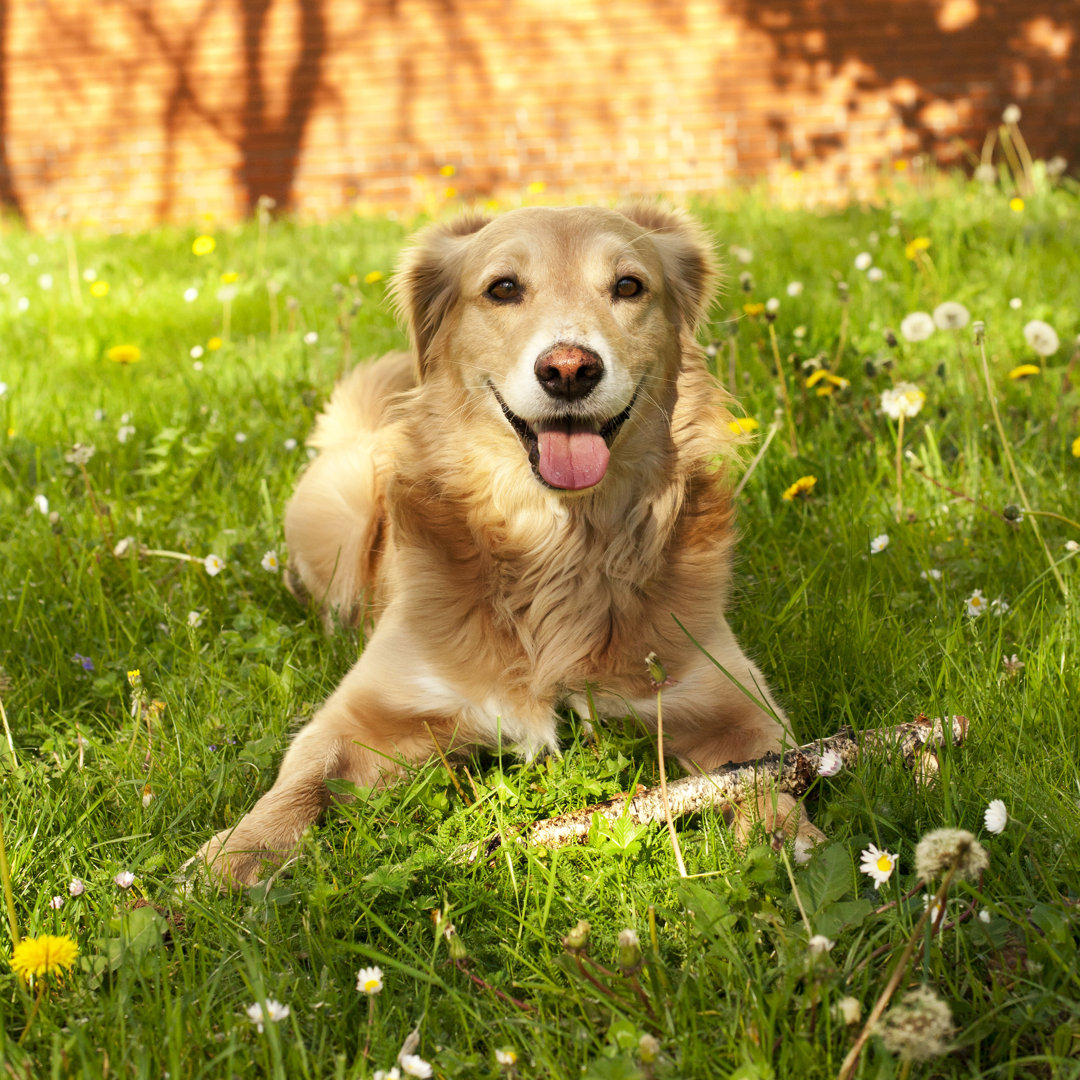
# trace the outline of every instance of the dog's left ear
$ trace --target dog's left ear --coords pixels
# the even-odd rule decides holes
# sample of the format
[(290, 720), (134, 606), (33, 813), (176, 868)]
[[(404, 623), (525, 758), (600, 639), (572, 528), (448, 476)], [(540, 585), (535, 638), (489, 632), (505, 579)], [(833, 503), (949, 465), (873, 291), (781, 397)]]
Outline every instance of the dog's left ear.
[(617, 208), (623, 215), (646, 230), (658, 249), (663, 262), (668, 289), (684, 327), (692, 334), (710, 306), (717, 277), (716, 257), (713, 242), (702, 226), (690, 216), (666, 206), (647, 203), (637, 203)]
[(461, 266), (470, 238), (482, 229), (491, 219), (479, 214), (467, 214), (453, 221), (430, 226), (419, 233), (400, 256), (391, 285), (392, 302), (399, 319), (405, 323), (416, 351), (421, 379), (426, 375), (430, 349), (442, 323), (458, 296)]

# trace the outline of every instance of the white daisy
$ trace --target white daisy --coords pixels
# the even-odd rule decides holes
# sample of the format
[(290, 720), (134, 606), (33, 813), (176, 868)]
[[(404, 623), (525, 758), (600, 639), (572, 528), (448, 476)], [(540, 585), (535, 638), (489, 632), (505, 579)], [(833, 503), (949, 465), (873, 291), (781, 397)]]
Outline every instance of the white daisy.
[(966, 614), (972, 617), (977, 617), (983, 614), (987, 608), (987, 602), (981, 590), (975, 589), (966, 602)]
[(262, 568), (267, 571), (275, 574), (279, 568), (279, 562), (278, 557), (275, 551), (271, 550), (266, 552), (262, 558), (261, 563)]
[(433, 1069), (431, 1065), (417, 1055), (411, 1054), (402, 1054), (398, 1059), (405, 1076), (415, 1077), (424, 1080), (433, 1076)]
[(885, 277), (884, 272), (880, 267), (872, 266), (866, 271), (866, 277), (869, 282), (880, 282)]
[(984, 823), (986, 830), (994, 834), (1000, 834), (1005, 828), (1009, 817), (1004, 800), (996, 799), (991, 801), (984, 812)]
[(796, 297), (802, 294), (804, 286), (802, 282), (798, 281), (792, 281), (787, 285), (786, 290), (788, 296), (792, 297)]
[(921, 389), (912, 383), (901, 382), (881, 393), (880, 404), (881, 410), (891, 419), (898, 420), (902, 415), (906, 418), (911, 418), (917, 415), (925, 403), (926, 395)]
[(830, 777), (839, 773), (843, 767), (843, 760), (840, 754), (833, 750), (827, 750), (822, 754), (817, 772), (819, 776), (826, 777)]
[(811, 955), (822, 955), (828, 952), (834, 946), (835, 942), (820, 934), (816, 934), (811, 937), (808, 942), (808, 948)]
[(380, 993), (383, 988), (383, 971), (377, 966), (361, 968), (358, 972), (356, 988), (359, 992), (370, 995)]
[(203, 564), (207, 573), (211, 576), (215, 576), (220, 573), (223, 568), (224, 563), (218, 555), (211, 553), (203, 559)]
[(861, 872), (871, 877), (874, 882), (875, 891), (888, 881), (894, 870), (897, 862), (897, 856), (884, 850), (879, 849), (872, 844), (861, 852), (861, 860), (859, 868)]
[(920, 572), (920, 578), (925, 581), (940, 581), (943, 575), (941, 570), (937, 568), (930, 568)]
[(1010, 610), (1010, 605), (1004, 598), (998, 597), (991, 601), (989, 606), (991, 614), (1002, 616)]
[(872, 266), (873, 260), (873, 256), (868, 252), (863, 251), (854, 258), (854, 265), (857, 270), (864, 271), (868, 270)]
[(246, 1012), (250, 1020), (255, 1023), (259, 1032), (264, 1031), (264, 1025), (271, 1022), (279, 1022), (290, 1015), (290, 1006), (282, 1004), (273, 999), (269, 999), (265, 1002), (256, 1002), (246, 1008)]
[(881, 534), (871, 539), (870, 545), (870, 553), (874, 554), (882, 552), (889, 545), (889, 536), (886, 534)]

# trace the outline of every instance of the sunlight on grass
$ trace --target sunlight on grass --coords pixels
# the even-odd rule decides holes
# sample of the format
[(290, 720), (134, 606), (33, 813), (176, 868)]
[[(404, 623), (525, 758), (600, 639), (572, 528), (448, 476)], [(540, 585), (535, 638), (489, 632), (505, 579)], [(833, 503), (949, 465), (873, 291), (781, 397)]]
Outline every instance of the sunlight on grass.
[[(286, 874), (240, 898), (178, 889), (174, 872), (212, 832), (235, 820), (271, 782), (286, 740), (349, 668), (363, 642), (346, 631), (332, 636), (282, 588), (282, 508), (307, 457), (303, 442), (335, 378), (354, 361), (405, 344), (386, 304), (387, 277), (409, 229), (395, 221), (357, 217), (313, 226), (262, 218), (208, 235), (166, 227), (141, 236), (33, 235), (8, 228), (0, 267), (1, 697), (13, 744), (2, 743), (3, 833), (13, 895), (12, 933), (70, 938), (79, 955), (48, 981), (27, 986), (6, 929), (0, 947), (0, 1057), (19, 1075), (101, 1075), (104, 1053), (114, 1075), (372, 1077), (379, 1070), (445, 1077), (836, 1077), (876, 1002), (885, 1036), (867, 1031), (860, 1076), (1011, 1077), (1074, 1075), (1080, 1044), (1078, 571), (1080, 555), (1079, 189), (1034, 162), (1020, 201), (997, 177), (898, 179), (881, 202), (831, 212), (783, 210), (755, 194), (695, 205), (724, 250), (731, 285), (708, 330), (710, 362), (741, 403), (746, 462), (777, 431), (740, 493), (735, 631), (788, 708), (800, 741), (930, 716), (969, 716), (969, 743), (912, 772), (876, 757), (817, 779), (812, 815), (831, 840), (803, 865), (769, 838), (740, 851), (717, 812), (676, 823), (688, 877), (681, 880), (663, 827), (595, 827), (587, 844), (551, 851), (502, 845), (491, 863), (456, 864), (456, 848), (657, 781), (656, 742), (628, 721), (595, 732), (568, 716), (562, 758), (528, 766), (499, 755), (433, 765), (343, 805), (305, 839), (305, 857)], [(914, 852), (925, 833), (968, 829), (988, 853), (984, 872), (919, 881)], [(926, 1055), (902, 1033), (924, 1021), (938, 1032)]]

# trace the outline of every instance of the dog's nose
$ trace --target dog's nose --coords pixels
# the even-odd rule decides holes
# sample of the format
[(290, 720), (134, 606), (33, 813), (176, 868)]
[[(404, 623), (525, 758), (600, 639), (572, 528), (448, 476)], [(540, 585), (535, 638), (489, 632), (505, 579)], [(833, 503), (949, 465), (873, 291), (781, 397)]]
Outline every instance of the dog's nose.
[(587, 396), (602, 378), (604, 371), (603, 360), (595, 351), (575, 345), (558, 344), (546, 350), (538, 358), (534, 366), (535, 375), (543, 388), (550, 396), (567, 400), (576, 400)]

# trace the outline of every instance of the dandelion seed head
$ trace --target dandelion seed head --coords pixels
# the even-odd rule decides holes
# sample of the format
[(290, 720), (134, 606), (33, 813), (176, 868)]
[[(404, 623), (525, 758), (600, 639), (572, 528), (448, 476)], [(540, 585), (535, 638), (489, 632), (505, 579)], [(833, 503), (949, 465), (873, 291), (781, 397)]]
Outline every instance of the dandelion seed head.
[(1047, 322), (1040, 320), (1031, 320), (1023, 327), (1023, 335), (1030, 348), (1039, 356), (1048, 357), (1056, 353), (1060, 345), (1060, 341), (1057, 332)]
[(967, 325), (970, 320), (969, 310), (963, 305), (954, 301), (947, 301), (937, 305), (932, 314), (933, 321), (938, 328), (943, 330), (960, 329)]
[(900, 324), (900, 334), (908, 341), (914, 343), (924, 341), (932, 335), (935, 329), (935, 324), (932, 316), (926, 312), (916, 311), (904, 317)]
[(928, 988), (922, 987), (904, 995), (899, 1002), (886, 1012), (876, 1029), (887, 1049), (901, 1058), (916, 1061), (927, 1061), (947, 1053), (951, 1048), (954, 1031), (951, 1012), (947, 1004)]
[(985, 849), (968, 830), (943, 828), (929, 832), (919, 841), (915, 851), (915, 871), (920, 880), (927, 882), (940, 878), (951, 868), (955, 866), (955, 877), (968, 880), (975, 880), (989, 865), (989, 857)]

